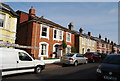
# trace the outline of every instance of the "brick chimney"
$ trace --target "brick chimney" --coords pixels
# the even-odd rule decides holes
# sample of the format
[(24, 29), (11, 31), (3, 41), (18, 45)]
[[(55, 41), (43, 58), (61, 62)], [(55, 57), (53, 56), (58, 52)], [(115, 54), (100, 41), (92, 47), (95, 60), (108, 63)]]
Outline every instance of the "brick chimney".
[(108, 43), (110, 43), (110, 40), (108, 40)]
[(91, 32), (88, 32), (88, 35), (91, 36)]
[(101, 34), (99, 34), (99, 39), (101, 39)]
[(105, 38), (105, 42), (107, 42), (107, 38)]
[(111, 41), (112, 46), (113, 45), (113, 41)]
[(70, 30), (73, 30), (74, 26), (73, 27), (72, 21), (71, 24), (70, 22), (68, 26)]
[(32, 5), (30, 10), (29, 8), (29, 14), (31, 17), (35, 17), (35, 10)]
[(81, 34), (83, 34), (83, 29), (81, 27), (79, 30), (80, 35)]

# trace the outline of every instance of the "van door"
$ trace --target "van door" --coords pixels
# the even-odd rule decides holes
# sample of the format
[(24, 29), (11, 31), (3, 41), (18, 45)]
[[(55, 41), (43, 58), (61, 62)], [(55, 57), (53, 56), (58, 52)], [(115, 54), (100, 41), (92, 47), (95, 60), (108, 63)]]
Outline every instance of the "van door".
[(27, 70), (34, 69), (34, 62), (31, 56), (24, 52), (18, 52), (19, 60), (17, 61), (19, 70)]
[(13, 73), (17, 73), (17, 52), (10, 49), (6, 49), (8, 50), (3, 50), (2, 55), (2, 75), (13, 74)]

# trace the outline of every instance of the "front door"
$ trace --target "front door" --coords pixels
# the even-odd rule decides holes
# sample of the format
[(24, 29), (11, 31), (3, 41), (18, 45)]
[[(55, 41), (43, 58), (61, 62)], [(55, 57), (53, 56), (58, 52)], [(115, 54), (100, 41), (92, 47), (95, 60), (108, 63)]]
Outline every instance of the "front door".
[(60, 57), (62, 56), (62, 49), (61, 51), (58, 47), (57, 52), (57, 56)]
[(59, 49), (59, 45), (55, 45), (55, 52), (57, 53), (57, 57), (58, 59), (61, 55), (62, 57), (62, 50)]

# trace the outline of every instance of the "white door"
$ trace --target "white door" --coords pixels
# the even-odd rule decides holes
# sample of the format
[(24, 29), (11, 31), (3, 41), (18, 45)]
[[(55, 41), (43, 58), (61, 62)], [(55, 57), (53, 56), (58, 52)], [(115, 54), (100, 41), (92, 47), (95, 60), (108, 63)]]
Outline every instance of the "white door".
[(23, 70), (27, 70), (25, 71), (30, 70), (34, 70), (34, 62), (30, 55), (28, 55), (28, 54), (23, 52), (19, 52), (18, 54), (19, 56), (19, 60), (17, 61), (18, 65), (18, 68), (22, 71)]
[(59, 47), (57, 50), (57, 56), (60, 57), (62, 56), (62, 50), (59, 50)]

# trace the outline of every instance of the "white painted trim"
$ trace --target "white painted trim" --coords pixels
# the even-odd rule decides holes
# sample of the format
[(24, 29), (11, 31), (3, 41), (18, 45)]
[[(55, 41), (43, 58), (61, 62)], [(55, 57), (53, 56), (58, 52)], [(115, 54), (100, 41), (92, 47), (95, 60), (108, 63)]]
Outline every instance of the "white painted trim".
[[(58, 40), (56, 41), (60, 40), (58, 38), (58, 29), (54, 28), (53, 29), (53, 40)], [(55, 29), (57, 33), (56, 38), (54, 38), (54, 31)]]
[[(63, 39), (63, 31), (58, 29), (54, 28), (53, 29), (53, 40), (62, 41)], [(56, 38), (54, 38), (54, 30), (58, 31), (57, 32)], [(59, 33), (61, 31), (62, 31), (62, 39), (60, 39), (60, 37), (58, 36), (60, 36)]]
[(54, 45), (53, 43), (53, 52), (55, 52), (55, 47), (54, 46), (56, 45), (60, 45), (60, 43), (55, 43)]
[[(66, 33), (66, 42), (72, 43), (71, 42), (71, 33), (67, 32)], [(70, 34), (70, 41), (67, 40), (68, 34)]]
[[(67, 49), (68, 47), (71, 48), (70, 44), (69, 46), (68, 44), (66, 48), (66, 52), (67, 54)], [(70, 48), (70, 52), (71, 54), (71, 50)]]
[(84, 53), (85, 55), (85, 47), (82, 47), (82, 49), (81, 49), (83, 53), (83, 50), (82, 50), (84, 48)]
[(15, 36), (13, 37), (6, 35), (0, 33), (0, 37), (5, 37), (11, 39), (15, 39), (16, 37)]
[[(49, 48), (49, 44), (46, 42), (40, 42), (39, 45), (40, 49), (39, 50), (39, 55), (37, 56), (42, 57), (48, 57)], [(46, 55), (41, 55), (41, 44), (46, 44), (47, 45), (46, 48)]]
[[(40, 38), (44, 38), (49, 40), (49, 26), (48, 26), (41, 24), (40, 34)], [(42, 28), (43, 26), (47, 28), (47, 36), (42, 36)]]
[(86, 53), (89, 48), (91, 53), (91, 51), (92, 50), (88, 47), (86, 50)]

